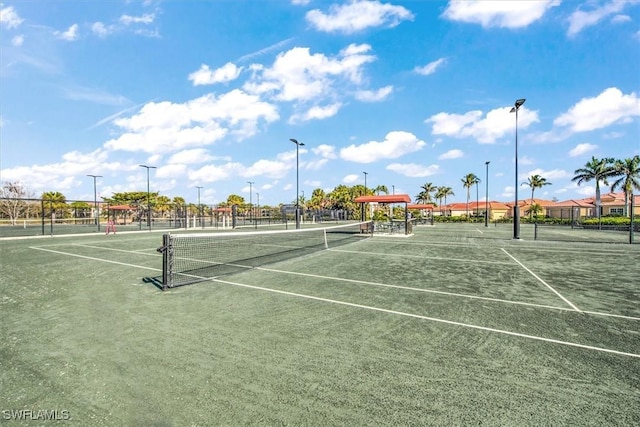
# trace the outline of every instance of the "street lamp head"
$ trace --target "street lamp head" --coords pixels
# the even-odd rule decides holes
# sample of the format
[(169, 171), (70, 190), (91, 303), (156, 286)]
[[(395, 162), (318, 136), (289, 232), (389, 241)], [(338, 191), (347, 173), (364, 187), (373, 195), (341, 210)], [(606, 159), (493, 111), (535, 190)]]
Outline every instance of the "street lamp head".
[(485, 164), (486, 165), (490, 164), (490, 161), (486, 161)]
[(517, 109), (525, 103), (526, 99), (519, 99), (517, 100), (516, 100), (515, 104), (515, 108)]

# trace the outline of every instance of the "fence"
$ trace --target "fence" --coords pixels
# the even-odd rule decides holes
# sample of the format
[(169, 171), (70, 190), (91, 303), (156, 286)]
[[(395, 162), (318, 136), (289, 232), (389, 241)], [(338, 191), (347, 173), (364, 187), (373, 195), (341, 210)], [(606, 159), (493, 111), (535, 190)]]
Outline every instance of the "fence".
[[(148, 207), (142, 203), (122, 205), (100, 202), (77, 200), (56, 200), (17, 198), (0, 198), (0, 237), (51, 235), (106, 232), (107, 224), (113, 224), (116, 232), (162, 229), (213, 228), (228, 228), (242, 226), (261, 226), (281, 224), (286, 228), (295, 223), (295, 211), (285, 207), (245, 207), (234, 209), (228, 206), (187, 204), (183, 205), (170, 204)], [(314, 223), (352, 219), (351, 213), (343, 210), (303, 210), (301, 214), (303, 222)]]

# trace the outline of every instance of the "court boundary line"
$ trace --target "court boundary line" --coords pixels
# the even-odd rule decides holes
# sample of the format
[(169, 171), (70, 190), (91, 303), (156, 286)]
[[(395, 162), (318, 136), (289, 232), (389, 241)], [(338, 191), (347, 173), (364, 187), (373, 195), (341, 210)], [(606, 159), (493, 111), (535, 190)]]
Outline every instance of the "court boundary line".
[[(99, 258), (65, 252), (50, 249), (39, 247), (30, 246), (29, 248), (32, 249), (64, 255), (97, 261), (102, 262), (131, 267), (135, 267), (154, 271), (158, 272), (162, 272), (162, 269), (155, 268), (132, 264), (116, 261)], [(139, 255), (144, 255), (143, 253)]]
[(210, 281), (220, 283), (252, 289), (259, 290), (291, 296), (318, 301), (341, 305), (392, 314), (440, 323), (507, 335), (568, 346), (584, 349), (597, 351), (631, 357), (640, 358), (640, 354), (626, 352), (599, 347), (542, 337), (499, 329), (464, 323), (404, 312), (359, 304), (308, 295), (251, 285), (219, 279), (210, 279)]
[(328, 248), (329, 251), (334, 252), (352, 253), (368, 255), (374, 255), (378, 256), (383, 255), (387, 257), (414, 258), (425, 259), (447, 261), (454, 261), (476, 263), (487, 264), (508, 265), (512, 265), (512, 262), (494, 261), (468, 259), (454, 258), (438, 257), (417, 255), (405, 254), (392, 254), (377, 252), (370, 252)]
[[(266, 267), (255, 267), (238, 264), (226, 263), (229, 265), (243, 268), (247, 271), (252, 270), (260, 270), (291, 275), (297, 275), (359, 284), (428, 293), (471, 299), (475, 299), (484, 300), (501, 303), (565, 311), (576, 311), (573, 309), (519, 301), (513, 301), (496, 298), (486, 297), (420, 288), (374, 282), (306, 273), (275, 269)], [(162, 269), (131, 264), (99, 258), (48, 249), (41, 247), (28, 247), (31, 249), (39, 250), (97, 261), (151, 270), (161, 272)], [(598, 316), (618, 318), (636, 321), (640, 320), (640, 317), (628, 316), (620, 314), (608, 313), (584, 310), (579, 313), (588, 314)], [(136, 251), (96, 247), (100, 249), (150, 256), (157, 256), (154, 254), (147, 254)], [(193, 276), (207, 280), (211, 280), (216, 278), (207, 278), (199, 276)], [(73, 246), (85, 246), (83, 245), (70, 245)]]
[(572, 303), (551, 286), (548, 284), (531, 270), (523, 264), (503, 248), (499, 248), (519, 265), (528, 272), (539, 281), (543, 284), (577, 312), (581, 312), (581, 310)]
[[(301, 298), (341, 305), (408, 317), (456, 326), (496, 333), (534, 340), (601, 352), (630, 357), (640, 358), (640, 354), (626, 352), (610, 349), (548, 338), (493, 328), (436, 318), (432, 317), (376, 307), (308, 295), (251, 285), (214, 278), (210, 278), (206, 281), (221, 283), (252, 289), (259, 290)], [(103, 262), (134, 267), (156, 271), (160, 271), (160, 269), (131, 264), (74, 254), (42, 248), (32, 247), (28, 247), (32, 249), (39, 250)]]

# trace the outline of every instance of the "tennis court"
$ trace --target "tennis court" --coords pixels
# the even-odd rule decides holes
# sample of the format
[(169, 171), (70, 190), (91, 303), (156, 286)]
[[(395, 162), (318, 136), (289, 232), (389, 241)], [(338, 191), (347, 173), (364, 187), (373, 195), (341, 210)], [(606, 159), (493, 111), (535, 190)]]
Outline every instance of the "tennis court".
[(162, 275), (161, 233), (143, 232), (1, 241), (1, 331), (0, 416), (7, 421), (10, 411), (65, 411), (75, 425), (470, 425), (640, 425), (640, 245), (512, 240), (510, 225), (485, 227), (469, 223), (414, 227), (414, 236), (375, 236), (271, 264), (243, 269), (236, 273), (163, 291), (142, 278)]

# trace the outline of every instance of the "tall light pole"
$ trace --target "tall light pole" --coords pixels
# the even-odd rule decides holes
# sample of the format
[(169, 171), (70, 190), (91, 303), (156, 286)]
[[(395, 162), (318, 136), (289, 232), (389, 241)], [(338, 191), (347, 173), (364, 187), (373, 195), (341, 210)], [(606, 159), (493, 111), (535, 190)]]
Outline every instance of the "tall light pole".
[(520, 107), (525, 103), (526, 99), (518, 99), (510, 111), (511, 113), (515, 113), (516, 120), (515, 125), (515, 193), (514, 216), (514, 222), (513, 239), (520, 239), (520, 217), (518, 199), (518, 112)]
[(395, 185), (392, 185), (392, 194), (395, 195)]
[(147, 172), (147, 208), (148, 212), (147, 221), (147, 225), (150, 232), (151, 230), (151, 216), (150, 195), (149, 173), (150, 168), (151, 169), (156, 169), (156, 166), (140, 165), (138, 166), (146, 168)]
[(489, 210), (488, 207), (488, 193), (489, 189), (488, 178), (488, 173), (490, 161), (486, 161), (485, 163), (486, 169), (486, 177), (485, 181), (486, 185), (485, 198), (485, 227), (488, 227)]
[(86, 175), (93, 178), (94, 188), (94, 204), (95, 218), (95, 222), (97, 226), (97, 231), (100, 231), (100, 227), (99, 214), (97, 203), (97, 195), (96, 178), (101, 177), (103, 177), (99, 175)]
[(247, 183), (249, 183), (250, 187), (250, 202), (249, 207), (250, 213), (249, 211), (250, 217), (250, 223), (253, 218), (252, 198), (252, 185), (255, 183), (253, 182), (248, 181)]
[(200, 186), (196, 186), (196, 187), (198, 191), (198, 220), (201, 224), (202, 228), (204, 228), (204, 224), (202, 220), (202, 212), (200, 196), (200, 190), (204, 187)]
[(296, 220), (296, 229), (300, 229), (300, 223), (299, 200), (299, 147), (305, 145), (305, 144), (296, 140), (297, 139), (290, 138), (290, 141), (296, 144), (296, 206), (295, 218)]

